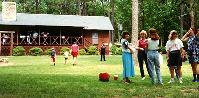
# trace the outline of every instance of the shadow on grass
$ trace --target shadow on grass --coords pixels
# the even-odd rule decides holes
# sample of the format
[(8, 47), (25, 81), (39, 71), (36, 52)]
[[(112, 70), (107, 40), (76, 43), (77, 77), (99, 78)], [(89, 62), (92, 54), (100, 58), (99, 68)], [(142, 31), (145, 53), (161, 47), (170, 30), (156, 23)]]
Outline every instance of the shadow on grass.
[(45, 97), (50, 98), (48, 97), (56, 98), (54, 97), (63, 98), (80, 98), (84, 97), (88, 98), (101, 97), (163, 97), (167, 98), (176, 97), (188, 97), (192, 98), (197, 97), (199, 96), (199, 88), (198, 83), (193, 83), (190, 81), (190, 77), (187, 77), (183, 78), (184, 82), (183, 84), (176, 83), (172, 84), (168, 84), (165, 82), (169, 80), (169, 77), (162, 77), (165, 81), (164, 85), (153, 85), (150, 83), (150, 79), (147, 79), (143, 81), (138, 77), (132, 78), (132, 79), (134, 83), (129, 84), (125, 84), (120, 80), (115, 81), (111, 78), (109, 82), (101, 82), (99, 81), (97, 76), (88, 76), (76, 75), (60, 74), (56, 75), (52, 74), (1, 74), (0, 77), (0, 97), (16, 97), (33, 98), (31, 97), (38, 98)]

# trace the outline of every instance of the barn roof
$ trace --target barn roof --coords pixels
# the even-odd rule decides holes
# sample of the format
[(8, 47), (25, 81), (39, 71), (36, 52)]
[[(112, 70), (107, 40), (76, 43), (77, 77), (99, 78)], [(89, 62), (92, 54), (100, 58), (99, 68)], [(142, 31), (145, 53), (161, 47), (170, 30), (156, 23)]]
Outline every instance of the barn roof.
[(0, 25), (19, 25), (36, 26), (61, 26), (68, 27), (66, 26), (75, 27), (81, 27), (87, 30), (114, 30), (114, 29), (109, 18), (108, 17), (100, 16), (87, 16), (69, 15), (61, 15), (43, 14), (33, 14), (17, 13), (17, 21), (9, 21), (11, 22), (2, 21), (2, 15), (0, 12)]

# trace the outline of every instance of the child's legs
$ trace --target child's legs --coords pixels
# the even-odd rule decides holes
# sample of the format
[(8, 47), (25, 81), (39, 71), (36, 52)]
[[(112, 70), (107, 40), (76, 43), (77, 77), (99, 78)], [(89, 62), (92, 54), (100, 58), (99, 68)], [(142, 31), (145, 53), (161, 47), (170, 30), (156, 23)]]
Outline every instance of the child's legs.
[(52, 57), (53, 63), (55, 63), (55, 57)]
[(67, 63), (68, 59), (69, 58), (65, 58), (65, 65)]
[(73, 57), (73, 64), (76, 64), (77, 60), (77, 57)]

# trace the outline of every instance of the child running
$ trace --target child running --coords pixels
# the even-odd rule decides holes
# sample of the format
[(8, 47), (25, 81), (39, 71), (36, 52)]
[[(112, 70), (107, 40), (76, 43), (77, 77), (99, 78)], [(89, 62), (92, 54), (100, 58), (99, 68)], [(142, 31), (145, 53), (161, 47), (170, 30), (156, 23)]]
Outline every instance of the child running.
[(69, 50), (67, 50), (64, 52), (65, 64), (66, 65), (67, 64), (69, 55)]
[(56, 52), (54, 48), (52, 48), (51, 55), (51, 62), (55, 67), (55, 62)]

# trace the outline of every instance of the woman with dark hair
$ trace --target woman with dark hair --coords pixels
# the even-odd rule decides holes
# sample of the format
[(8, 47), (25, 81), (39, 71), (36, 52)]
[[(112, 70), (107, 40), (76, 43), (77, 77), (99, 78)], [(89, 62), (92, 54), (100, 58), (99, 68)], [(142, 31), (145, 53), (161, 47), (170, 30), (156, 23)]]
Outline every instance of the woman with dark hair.
[(168, 65), (170, 70), (171, 78), (169, 82), (167, 83), (173, 83), (174, 81), (174, 69), (176, 66), (177, 70), (177, 71), (179, 78), (178, 78), (180, 83), (184, 83), (182, 81), (182, 75), (181, 68), (182, 64), (183, 48), (184, 47), (182, 42), (179, 38), (178, 40), (177, 31), (173, 30), (170, 33), (168, 38), (170, 39), (167, 41), (166, 46), (167, 56), (166, 56), (168, 60)]
[(128, 83), (127, 84), (131, 82), (129, 79), (130, 77), (134, 77), (135, 76), (134, 69), (134, 62), (132, 58), (132, 54), (133, 52), (132, 48), (130, 48), (128, 40), (129, 38), (129, 34), (128, 32), (124, 32), (122, 36), (121, 42), (122, 46), (122, 54), (123, 68), (123, 77), (124, 83)]
[(182, 37), (182, 41), (187, 41), (188, 46), (188, 50), (187, 50), (189, 62), (191, 64), (193, 73), (193, 80), (191, 81), (195, 82), (199, 82), (199, 72), (197, 70), (197, 66), (199, 62), (199, 37), (197, 35), (199, 35), (199, 33), (197, 34), (197, 30), (194, 28), (190, 28), (188, 32)]
[(137, 47), (138, 45), (137, 51), (138, 49), (137, 59), (138, 57), (139, 66), (142, 79), (143, 81), (145, 78), (144, 69), (143, 66), (144, 61), (149, 75), (151, 78), (151, 74), (150, 76), (147, 60), (147, 56), (146, 52), (147, 44), (147, 38), (146, 40), (147, 36), (147, 32), (143, 30), (140, 32), (140, 40), (139, 38), (138, 43)]
[[(149, 30), (150, 37), (147, 41), (147, 52), (148, 50), (147, 54), (147, 58), (149, 70), (151, 76), (152, 84), (156, 84), (154, 73), (154, 71), (156, 71), (158, 81), (157, 82), (157, 83), (162, 84), (163, 84), (162, 81), (161, 73), (160, 72), (160, 68), (159, 55), (158, 51), (159, 47), (158, 48), (159, 43), (159, 39), (160, 39), (159, 35), (157, 34), (157, 30), (152, 28), (150, 29)], [(155, 66), (155, 69), (154, 68)]]

